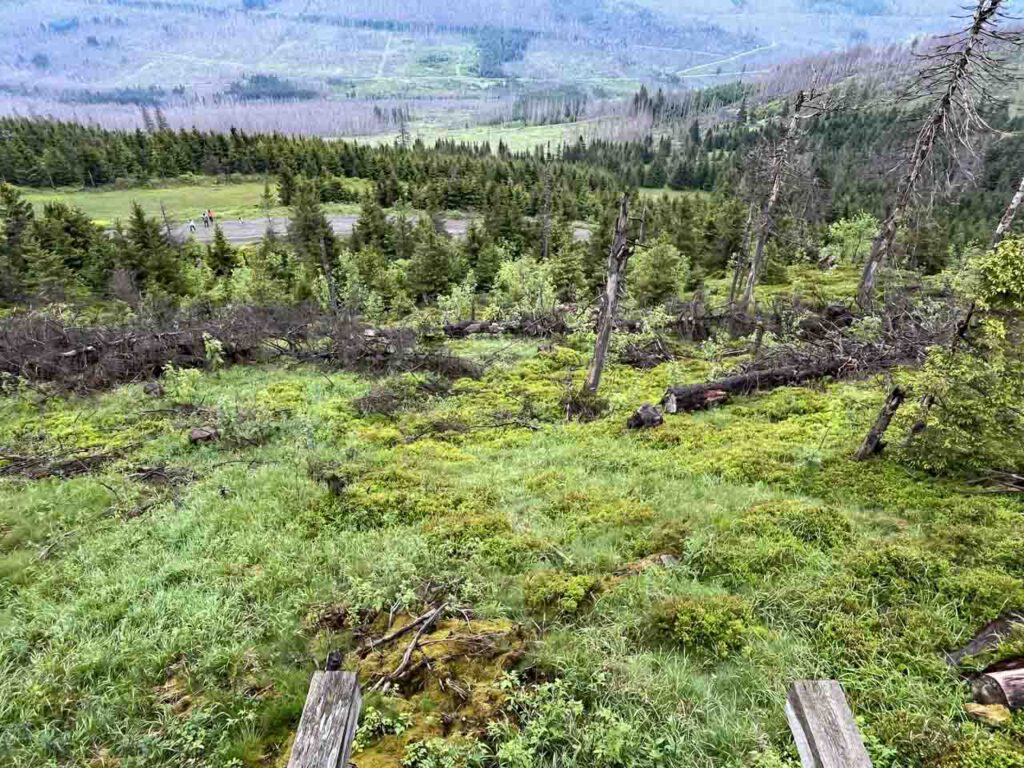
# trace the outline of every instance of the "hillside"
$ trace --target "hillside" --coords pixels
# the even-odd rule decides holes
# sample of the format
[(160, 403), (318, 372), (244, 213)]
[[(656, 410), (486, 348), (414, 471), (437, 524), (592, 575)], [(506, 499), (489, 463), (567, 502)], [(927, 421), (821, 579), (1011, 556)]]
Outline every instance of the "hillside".
[(644, 84), (678, 88), (725, 81), (798, 56), (859, 43), (886, 43), (943, 30), (956, 3), (823, 4), (800, 1), (681, 3), (646, 0), (642, 2), (558, 2), (543, 0), (501, 4), (470, 2), (454, 6), (434, 1), (408, 3), (385, 0), (361, 4), (357, 12), (326, 3), (280, 0), (273, 2), (165, 2), (161, 0), (33, 0), (0, 5), (0, 20), (8, 30), (0, 44), (0, 112), (39, 112), (101, 120), (111, 126), (137, 123), (140, 106), (160, 107), (173, 125), (197, 122), (200, 127), (226, 127), (243, 119), (251, 129), (296, 129), (280, 121), (270, 102), (299, 100), (317, 132), (360, 133), (386, 129), (397, 120), (374, 109), (380, 101), (415, 102), (420, 113), (446, 114), (449, 125), (461, 115), (463, 123), (514, 114), (517, 97), (540, 98), (572, 103), (625, 96)]

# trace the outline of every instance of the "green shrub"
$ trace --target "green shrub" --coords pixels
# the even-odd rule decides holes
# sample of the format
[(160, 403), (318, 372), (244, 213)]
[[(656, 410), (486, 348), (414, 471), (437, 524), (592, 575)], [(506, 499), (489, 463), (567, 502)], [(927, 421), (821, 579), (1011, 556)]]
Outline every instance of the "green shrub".
[(947, 561), (926, 551), (920, 547), (907, 543), (887, 543), (872, 547), (860, 549), (848, 557), (846, 563), (848, 570), (856, 579), (860, 588), (880, 602), (891, 604), (935, 594), (942, 579), (949, 575), (950, 567)]
[(852, 536), (852, 527), (847, 517), (834, 508), (808, 504), (793, 500), (779, 500), (756, 505), (748, 509), (741, 520), (738, 529), (754, 534), (771, 536), (774, 529), (787, 532), (803, 542), (825, 550), (850, 542)]
[(573, 614), (578, 612), (584, 602), (593, 595), (599, 586), (599, 579), (591, 575), (574, 575), (556, 570), (544, 570), (528, 574), (523, 583), (526, 604), (528, 608), (546, 613), (553, 610), (561, 614)]
[(405, 768), (475, 768), (483, 765), (487, 755), (486, 747), (478, 741), (457, 741), (433, 738), (428, 740), (415, 742), (407, 746), (401, 765)]
[(651, 617), (651, 624), (657, 636), (692, 653), (714, 659), (723, 659), (742, 650), (754, 631), (754, 616), (748, 603), (740, 597), (729, 595), (710, 595), (694, 597), (678, 597), (667, 600), (656, 606)]

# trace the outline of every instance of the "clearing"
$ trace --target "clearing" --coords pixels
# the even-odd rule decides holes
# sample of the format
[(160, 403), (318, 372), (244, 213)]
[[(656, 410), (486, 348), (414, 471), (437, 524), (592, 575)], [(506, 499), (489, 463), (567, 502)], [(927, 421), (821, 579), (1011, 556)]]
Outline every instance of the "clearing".
[[(301, 366), (258, 365), (164, 376), (164, 397), (148, 397), (140, 384), (88, 397), (41, 397), (30, 389), (2, 399), (0, 504), (0, 751), (14, 765), (283, 766), (313, 668), (337, 647), (370, 683), (396, 666), (403, 643), (360, 660), (351, 653), (366, 635), (417, 614), (439, 594), (460, 610), (426, 636), (431, 662), (391, 695), (370, 694), (355, 762), (361, 768), (465, 764), (484, 738), (507, 766), (784, 766), (796, 755), (782, 713), (786, 686), (796, 677), (832, 677), (843, 681), (877, 766), (1019, 766), (1012, 736), (973, 723), (964, 716), (965, 688), (941, 657), (1010, 604), (1024, 605), (1020, 503), (910, 472), (886, 459), (858, 465), (850, 458), (884, 391), (874, 382), (782, 389), (706, 413), (670, 418), (659, 430), (628, 432), (622, 422), (636, 404), (657, 400), (668, 383), (705, 380), (722, 362), (699, 350), (647, 372), (612, 364), (604, 380), (611, 413), (590, 424), (564, 424), (560, 398), (586, 365), (586, 348), (497, 339), (456, 343), (453, 351), (488, 364), (483, 378), (450, 381), (420, 373), (381, 380)], [(51, 462), (71, 452), (106, 456), (82, 473)], [(191, 446), (187, 432), (215, 425), (219, 441)]]

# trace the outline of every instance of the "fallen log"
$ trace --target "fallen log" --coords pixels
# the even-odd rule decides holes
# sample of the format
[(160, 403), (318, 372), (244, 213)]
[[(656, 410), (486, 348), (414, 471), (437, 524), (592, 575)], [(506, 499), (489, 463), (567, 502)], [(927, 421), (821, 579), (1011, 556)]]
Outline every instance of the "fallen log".
[(972, 692), (975, 702), (984, 705), (1001, 705), (1012, 711), (1024, 708), (1024, 659), (1019, 658), (993, 665), (971, 681)]
[(848, 360), (835, 358), (816, 365), (801, 368), (790, 366), (749, 372), (720, 379), (709, 383), (669, 387), (662, 399), (662, 404), (668, 413), (683, 413), (706, 409), (723, 402), (731, 395), (742, 395), (783, 386), (798, 386), (814, 380), (838, 376), (849, 364)]
[(1016, 627), (1024, 627), (1024, 608), (1007, 612), (981, 629), (966, 645), (959, 649), (945, 654), (946, 662), (952, 666), (958, 666), (965, 659), (995, 648), (1013, 633)]

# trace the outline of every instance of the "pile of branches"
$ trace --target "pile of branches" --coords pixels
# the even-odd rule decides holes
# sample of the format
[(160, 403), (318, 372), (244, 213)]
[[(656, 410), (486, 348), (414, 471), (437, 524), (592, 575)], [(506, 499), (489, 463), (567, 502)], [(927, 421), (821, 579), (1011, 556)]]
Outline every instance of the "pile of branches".
[(570, 329), (562, 315), (556, 312), (549, 315), (525, 317), (512, 321), (488, 321), (468, 320), (444, 325), (445, 334), (450, 338), (464, 338), (476, 335), (500, 335), (504, 334), (531, 337), (535, 338), (568, 333)]
[(92, 452), (85, 450), (62, 453), (54, 452), (27, 455), (17, 454), (0, 454), (0, 477), (22, 477), (32, 480), (54, 477), (62, 479), (67, 479), (87, 474), (99, 469), (120, 457), (120, 452)]
[(786, 340), (757, 353), (752, 360), (740, 366), (729, 376), (703, 384), (670, 386), (661, 400), (666, 412), (673, 413), (701, 410), (722, 403), (730, 397), (785, 386), (795, 386), (826, 378), (839, 379), (870, 375), (888, 370), (898, 366), (923, 364), (929, 347), (947, 342), (956, 327), (956, 309), (952, 302), (941, 304), (919, 302), (908, 294), (899, 294), (889, 300), (875, 321), (877, 328), (858, 327), (849, 313), (834, 310), (814, 316), (810, 322), (799, 322)]
[(0, 372), (25, 382), (55, 384), (60, 389), (85, 392), (105, 389), (122, 384), (156, 378), (169, 364), (179, 368), (204, 368), (212, 363), (210, 343), (217, 343), (217, 364), (231, 365), (281, 358), (320, 363), (339, 369), (378, 373), (418, 371), (431, 372), (451, 378), (477, 377), (483, 373), (479, 365), (439, 350), (420, 349), (415, 333), (407, 329), (372, 329), (350, 317), (325, 313), (313, 305), (270, 307), (234, 307), (218, 311), (202, 309), (112, 325), (94, 325), (71, 322), (43, 313), (18, 314), (0, 321)]

